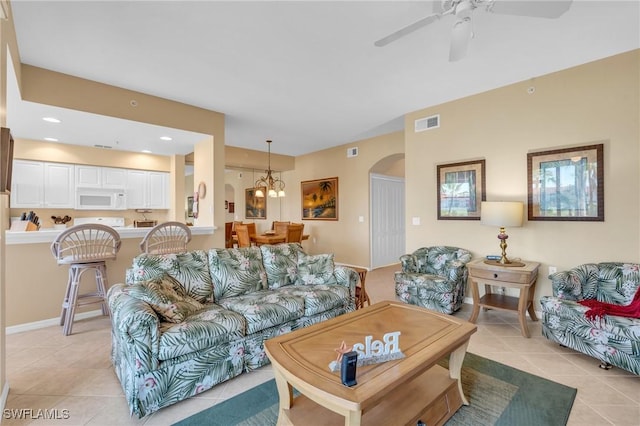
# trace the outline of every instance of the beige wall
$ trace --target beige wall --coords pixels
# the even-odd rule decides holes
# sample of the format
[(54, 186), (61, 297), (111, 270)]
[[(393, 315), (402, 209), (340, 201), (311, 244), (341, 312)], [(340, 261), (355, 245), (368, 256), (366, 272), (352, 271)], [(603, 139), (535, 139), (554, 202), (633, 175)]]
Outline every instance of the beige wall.
[[(337, 176), (339, 185), (338, 201), (339, 221), (304, 220), (305, 232), (310, 234), (310, 239), (303, 244), (307, 250), (313, 253), (334, 253), (336, 261), (353, 265), (367, 267), (369, 263), (369, 174), (380, 161), (388, 157), (392, 159), (385, 168), (393, 167), (404, 154), (403, 131), (368, 139), (297, 157), (295, 170), (283, 173), (283, 178), (287, 184), (286, 204), (283, 208), (282, 220), (301, 221), (301, 203), (300, 182), (304, 181)], [(358, 157), (347, 158), (346, 147), (358, 147)], [(359, 215), (364, 217), (364, 222), (358, 222)]]
[[(508, 255), (542, 262), (535, 300), (544, 294), (551, 294), (550, 282), (547, 278), (549, 264), (562, 270), (588, 262), (613, 261), (640, 262), (639, 198), (640, 194), (639, 153), (640, 92), (639, 77), (640, 51), (634, 51), (445, 104), (407, 114), (405, 123), (406, 171), (406, 242), (408, 251), (427, 245), (446, 244), (468, 248), (478, 257), (499, 252), (496, 229), (480, 225), (479, 221), (457, 221), (437, 220), (436, 201), (436, 165), (478, 158), (486, 158), (487, 201), (506, 200), (527, 202), (527, 153), (533, 151), (604, 142), (605, 222), (525, 221), (523, 227), (508, 229)], [(441, 128), (419, 133), (413, 133), (413, 120), (440, 113)], [(411, 225), (411, 217), (421, 217), (421, 226)], [(527, 92), (528, 87), (536, 87), (533, 95)]]
[[(24, 100), (119, 118), (212, 135), (204, 143), (212, 144), (206, 158), (206, 170), (199, 170), (196, 163), (196, 179), (199, 172), (207, 178), (210, 200), (214, 198), (223, 203), (219, 208), (219, 202), (215, 204), (216, 216), (211, 212), (200, 218), (199, 225), (213, 225), (219, 228), (224, 227), (224, 185), (223, 181), (224, 167), (224, 114), (161, 98), (51, 71), (23, 64), (19, 67), (21, 71), (20, 92)], [(224, 233), (216, 233), (220, 243), (224, 244)], [(138, 106), (134, 107), (129, 103), (134, 99)]]
[[(265, 176), (264, 170), (260, 169), (227, 168), (225, 175), (226, 192), (230, 198), (227, 200), (235, 202), (235, 210), (234, 214), (227, 214), (227, 221), (232, 221), (255, 222), (257, 231), (262, 232), (270, 229), (273, 221), (284, 220), (292, 220), (288, 217), (284, 216), (284, 206), (288, 205), (291, 201), (292, 192), (299, 191), (299, 182), (285, 180), (285, 174), (282, 172), (282, 178), (285, 182), (286, 197), (282, 198), (274, 198), (266, 197), (267, 204), (266, 215), (266, 219), (260, 219), (246, 218), (245, 211), (245, 197), (247, 189), (252, 189), (259, 178)], [(280, 177), (281, 174), (278, 172), (273, 175)], [(266, 170), (266, 161), (264, 167)]]
[[(6, 316), (5, 307), (7, 303), (6, 294), (6, 282), (7, 276), (5, 268), (6, 263), (5, 258), (6, 249), (5, 244), (4, 231), (9, 222), (9, 202), (7, 194), (0, 194), (0, 409), (4, 409), (6, 399), (9, 389), (9, 385), (7, 381), (5, 357), (6, 347), (5, 338)], [(19, 62), (19, 58), (17, 44), (10, 3), (6, 2), (8, 19), (4, 20), (0, 20), (0, 126), (6, 126), (6, 110), (7, 62), (12, 59), (14, 68), (18, 66)], [(19, 72), (17, 72), (16, 80), (20, 81), (21, 77)]]

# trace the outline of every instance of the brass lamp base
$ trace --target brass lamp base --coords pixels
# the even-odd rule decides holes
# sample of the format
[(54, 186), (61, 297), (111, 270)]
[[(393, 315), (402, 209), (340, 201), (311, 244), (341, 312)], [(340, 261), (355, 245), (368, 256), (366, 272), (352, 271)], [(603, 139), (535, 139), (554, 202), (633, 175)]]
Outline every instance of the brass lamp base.
[(500, 247), (502, 252), (500, 260), (485, 260), (485, 263), (490, 265), (508, 267), (521, 267), (526, 265), (523, 262), (511, 261), (507, 258), (506, 253), (507, 244), (506, 241), (508, 239), (508, 235), (505, 232), (505, 228), (500, 226), (500, 232), (498, 238), (500, 241)]

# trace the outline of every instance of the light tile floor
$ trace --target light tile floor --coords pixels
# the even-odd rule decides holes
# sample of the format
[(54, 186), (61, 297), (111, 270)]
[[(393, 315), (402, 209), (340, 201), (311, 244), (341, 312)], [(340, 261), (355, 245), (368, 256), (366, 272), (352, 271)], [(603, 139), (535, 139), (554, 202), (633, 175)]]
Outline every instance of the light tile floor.
[[(53, 419), (21, 420), (7, 418), (7, 411), (3, 412), (2, 424), (13, 425), (169, 425), (272, 378), (273, 374), (270, 366), (233, 379), (197, 396), (165, 408), (142, 419), (130, 418), (124, 396), (110, 362), (110, 324), (107, 318), (102, 317), (75, 322), (73, 335), (64, 337), (60, 327), (51, 327), (6, 336), (7, 346), (7, 366), (10, 391), (5, 409), (32, 409), (35, 415), (38, 409), (57, 409), (61, 418), (68, 409), (69, 419)], [(492, 310), (480, 313), (477, 332), (472, 336), (468, 351), (531, 373), (579, 389), (568, 424), (577, 426), (590, 425), (640, 425), (640, 377), (616, 368), (607, 371), (599, 369), (597, 361), (568, 349), (564, 349), (542, 337), (539, 323), (528, 321), (532, 336), (529, 340), (521, 336), (516, 314)], [(394, 299), (393, 272), (399, 269), (396, 264), (367, 273), (366, 288), (372, 302)], [(471, 305), (466, 305), (455, 315), (465, 319), (471, 314)]]

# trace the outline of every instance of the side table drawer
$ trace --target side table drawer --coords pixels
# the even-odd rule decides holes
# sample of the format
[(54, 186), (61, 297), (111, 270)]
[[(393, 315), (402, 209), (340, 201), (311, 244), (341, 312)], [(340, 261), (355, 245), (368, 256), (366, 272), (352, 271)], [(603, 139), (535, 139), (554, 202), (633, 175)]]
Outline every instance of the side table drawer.
[(513, 283), (527, 284), (535, 278), (537, 274), (537, 271), (533, 273), (525, 271), (511, 271), (505, 270), (495, 271), (475, 268), (469, 268), (469, 272), (472, 278), (483, 279)]

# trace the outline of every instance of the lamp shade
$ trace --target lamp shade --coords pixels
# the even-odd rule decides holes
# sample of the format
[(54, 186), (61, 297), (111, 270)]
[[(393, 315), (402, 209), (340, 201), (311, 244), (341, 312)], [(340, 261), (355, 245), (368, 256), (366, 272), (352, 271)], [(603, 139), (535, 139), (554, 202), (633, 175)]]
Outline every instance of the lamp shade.
[(523, 220), (523, 212), (524, 210), (522, 202), (490, 202), (481, 202), (481, 224), (502, 227), (518, 227), (522, 226)]

